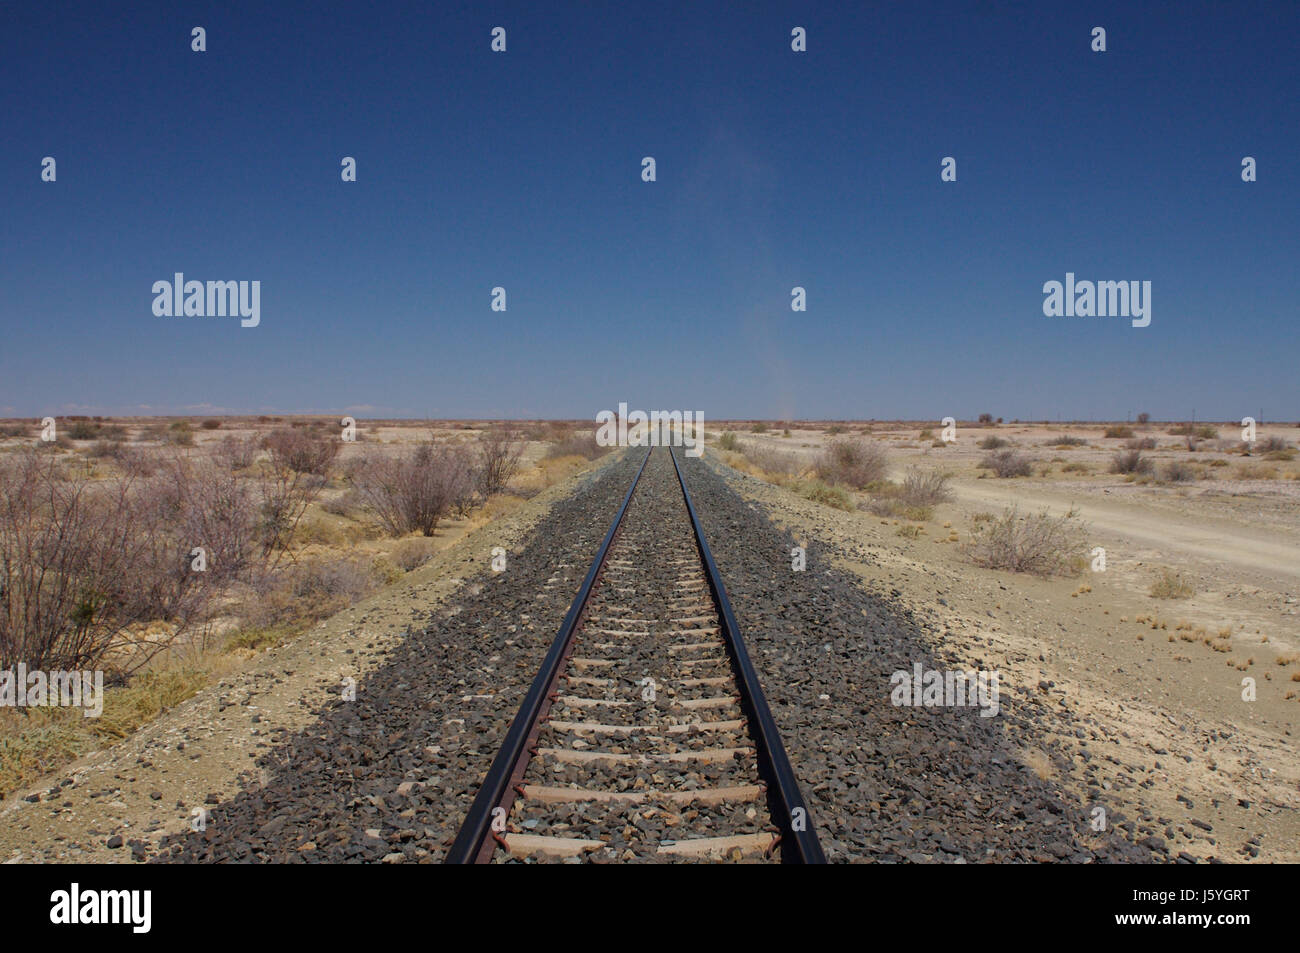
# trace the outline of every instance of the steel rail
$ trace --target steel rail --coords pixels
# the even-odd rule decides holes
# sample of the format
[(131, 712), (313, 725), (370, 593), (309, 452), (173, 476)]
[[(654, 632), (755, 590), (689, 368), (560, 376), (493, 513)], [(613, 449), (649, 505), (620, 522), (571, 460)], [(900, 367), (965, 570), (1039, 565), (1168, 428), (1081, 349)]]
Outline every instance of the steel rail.
[(448, 864), (468, 864), (485, 862), (496, 847), (492, 834), (493, 811), (513, 798), (512, 787), (527, 766), (526, 751), (550, 705), (550, 697), (572, 646), (573, 637), (597, 578), (604, 566), (608, 553), (652, 452), (653, 446), (647, 452), (579, 590), (530, 688), (521, 705), (466, 817), (444, 860)]
[(779, 733), (765, 698), (758, 675), (751, 662), (718, 569), (714, 561), (675, 454), (669, 449), (694, 530), (711, 591), (721, 618), (721, 628), (741, 693), (741, 705), (747, 717), (756, 745), (760, 775), (766, 783), (770, 812), (781, 833), (780, 848), (783, 863), (825, 864), (826, 860)]

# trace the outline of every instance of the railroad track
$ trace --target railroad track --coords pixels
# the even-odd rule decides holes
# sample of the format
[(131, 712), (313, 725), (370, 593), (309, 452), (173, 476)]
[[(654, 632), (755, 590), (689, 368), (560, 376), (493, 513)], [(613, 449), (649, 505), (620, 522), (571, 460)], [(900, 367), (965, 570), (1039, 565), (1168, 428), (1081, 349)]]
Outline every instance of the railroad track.
[(514, 860), (591, 861), (777, 860), (796, 863), (823, 863), (824, 857), (675, 457), (670, 449), (649, 449), (446, 858), (446, 863), (483, 863)]

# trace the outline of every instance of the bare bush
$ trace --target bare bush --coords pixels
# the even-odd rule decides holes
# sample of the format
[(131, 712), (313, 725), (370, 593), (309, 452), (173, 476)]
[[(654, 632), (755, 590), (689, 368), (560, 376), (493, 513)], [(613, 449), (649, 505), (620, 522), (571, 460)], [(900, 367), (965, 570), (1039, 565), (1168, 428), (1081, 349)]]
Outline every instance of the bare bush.
[(830, 442), (819, 457), (815, 466), (817, 477), (830, 484), (843, 484), (856, 489), (863, 489), (872, 483), (884, 480), (888, 469), (887, 454), (882, 446), (859, 439), (844, 439)]
[[(183, 524), (184, 506), (171, 493), (161, 496), (130, 478), (93, 482), (77, 472), (64, 470), (55, 459), (29, 451), (0, 462), (0, 667), (22, 662), (33, 668), (73, 669), (96, 664), (131, 641), (127, 631), (133, 624), (161, 619), (173, 623), (177, 633), (201, 616), (207, 585), (201, 574), (192, 572)], [(164, 640), (138, 641), (129, 664), (140, 664), (166, 644)]]
[(341, 441), (337, 436), (303, 427), (275, 430), (266, 436), (264, 444), (270, 453), (273, 465), (278, 469), (288, 469), (300, 474), (307, 474), (324, 477), (328, 475), (330, 467), (339, 450)]
[(1157, 446), (1156, 438), (1148, 437), (1130, 439), (1125, 443), (1125, 447), (1130, 450), (1155, 450)]
[(1011, 441), (1005, 439), (997, 436), (991, 435), (980, 440), (977, 445), (980, 449), (989, 450), (993, 450), (1005, 447), (1011, 446)]
[(1182, 461), (1175, 461), (1165, 464), (1161, 471), (1161, 479), (1167, 482), (1191, 482), (1196, 480), (1198, 471), (1192, 466)]
[(1018, 477), (1029, 476), (1032, 472), (1033, 459), (1017, 451), (1008, 449), (994, 452), (987, 455), (980, 463), (980, 467), (990, 469), (1000, 478)]
[(208, 579), (221, 582), (245, 577), (257, 552), (257, 515), (258, 501), (251, 483), (235, 476), (211, 458), (188, 459), (178, 458), (171, 462), (152, 483), (163, 488), (159, 492), (178, 501), (179, 509), (175, 524), (187, 548), (202, 547), (206, 558)]
[(949, 499), (951, 495), (947, 487), (949, 475), (938, 471), (925, 471), (911, 466), (905, 473), (899, 498), (906, 506), (913, 507), (932, 506)]
[(518, 433), (501, 428), (494, 428), (482, 434), (477, 445), (477, 477), (478, 489), (484, 498), (500, 493), (516, 474), (525, 445)]
[(248, 469), (255, 462), (263, 441), (262, 434), (255, 433), (249, 436), (243, 437), (227, 435), (213, 447), (211, 452), (215, 460), (223, 466), (232, 471)]
[(1154, 468), (1152, 461), (1142, 456), (1139, 450), (1129, 450), (1119, 451), (1113, 455), (1110, 469), (1112, 473), (1123, 474), (1149, 474)]
[(1074, 575), (1085, 565), (1086, 533), (1074, 509), (1059, 517), (1052, 517), (1046, 511), (1025, 517), (1019, 515), (1017, 508), (1013, 506), (1005, 510), (1001, 517), (976, 523), (972, 541), (967, 547), (968, 556), (978, 566), (1044, 575)]
[(472, 468), (465, 452), (457, 448), (437, 447), (425, 444), (404, 455), (372, 453), (360, 460), (352, 469), (350, 476), (359, 497), (372, 511), (387, 533), (398, 536), (417, 531), (426, 536), (433, 536), (438, 523), (470, 497), (473, 491)]
[(1275, 452), (1283, 452), (1291, 448), (1288, 441), (1281, 437), (1276, 435), (1272, 435), (1257, 442), (1255, 448), (1256, 452), (1264, 453)]
[(287, 549), (299, 521), (324, 487), (329, 466), (338, 451), (338, 442), (328, 436), (314, 434), (306, 430), (278, 430), (267, 436), (265, 442), (270, 453), (270, 465), (268, 477), (263, 484), (258, 531), (264, 557), (277, 552), (276, 563)]

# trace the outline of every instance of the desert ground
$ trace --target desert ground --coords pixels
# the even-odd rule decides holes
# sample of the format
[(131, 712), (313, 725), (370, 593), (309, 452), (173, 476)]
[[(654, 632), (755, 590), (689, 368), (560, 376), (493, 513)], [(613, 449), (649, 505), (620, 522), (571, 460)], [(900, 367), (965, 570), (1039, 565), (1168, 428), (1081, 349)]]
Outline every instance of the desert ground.
[[(725, 422), (710, 423), (705, 462), (777, 526), (834, 552), (836, 565), (922, 620), (937, 652), (974, 667), (999, 670), (1008, 687), (1041, 695), (1049, 714), (1036, 716), (1035, 743), (1020, 752), (1025, 764), (1088, 806), (1101, 794), (1158, 833), (1142, 837), (1157, 861), (1300, 861), (1300, 761), (1294, 751), (1300, 700), (1300, 476), (1296, 424), (1261, 424), (1254, 444), (1242, 444), (1239, 424), (958, 422), (946, 442), (941, 422)], [(163, 618), (136, 625), (131, 645), (152, 646), (149, 657), (122, 674), (106, 706), (107, 730), (89, 730), (61, 712), (0, 711), (0, 858), (13, 861), (143, 861), (165, 836), (187, 830), (196, 808), (225, 801), (267, 771), (255, 761), (275, 740), (312, 722), (343, 678), (365, 679), (425, 618), (457, 610), (459, 589), (497, 546), (508, 549), (617, 456), (591, 449), (590, 425), (576, 422), (360, 421), (361, 439), (343, 443), (255, 586), (225, 588), (206, 605), (202, 621), (179, 632)], [(520, 455), (506, 482), (441, 519), (432, 535), (386, 532), (361, 499), (349, 464), (368, 455), (404, 454), (423, 444), (472, 450), (494, 428), (511, 432)], [(215, 424), (132, 418), (87, 422), (76, 438), (42, 450), (80, 480), (112, 482), (135, 470), (139, 454), (197, 459), (227, 440), (254, 440), (291, 427), (333, 435), (337, 419), (222, 418)], [(1070, 526), (1070, 548), (1048, 568), (1027, 563), (1019, 572), (981, 556), (990, 527), (1036, 513)], [(845, 443), (869, 449), (883, 468), (868, 479), (843, 478), (823, 461)], [(35, 421), (9, 421), (0, 444), (0, 459), (24, 452), (38, 437)], [(299, 566), (352, 566), (345, 583), (307, 586)], [(273, 461), (257, 445), (239, 480), (271, 482)], [(929, 500), (908, 497), (908, 480), (939, 476)], [(1009, 473), (1001, 477), (987, 464), (999, 452)]]

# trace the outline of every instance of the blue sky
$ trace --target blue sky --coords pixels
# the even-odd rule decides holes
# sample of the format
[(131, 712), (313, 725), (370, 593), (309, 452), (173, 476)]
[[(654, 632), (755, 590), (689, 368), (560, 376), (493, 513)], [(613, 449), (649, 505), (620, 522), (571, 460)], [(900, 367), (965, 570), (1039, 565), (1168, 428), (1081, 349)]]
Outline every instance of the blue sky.
[[(1300, 418), (1300, 55), (1300, 5), (1289, 2), (1204, 4), (1040, 3), (646, 4), (217, 3), (15, 4), (0, 11), (0, 205), (0, 413), (353, 412), (360, 416), (585, 417), (618, 405), (701, 410), (708, 419), (913, 417), (1116, 418), (1146, 410), (1159, 418)], [(1152, 321), (1044, 317), (1042, 284), (1070, 271), (1082, 279), (1152, 281)], [(261, 325), (242, 329), (237, 318), (154, 316), (152, 284), (179, 271), (194, 280), (260, 280)], [(340, 181), (341, 157), (357, 158), (358, 182)], [(956, 157), (958, 181), (940, 182), (941, 157)], [(790, 51), (792, 27), (808, 29), (808, 52)], [(1107, 28), (1107, 53), (1090, 51), (1092, 27)], [(492, 27), (507, 28), (507, 52), (490, 52)], [(791, 312), (790, 289), (807, 288), (808, 311)], [(191, 27), (207, 29), (207, 52), (190, 51)], [(1239, 163), (1255, 156), (1259, 181), (1242, 183)], [(56, 157), (57, 182), (40, 181), (42, 157)], [(656, 158), (657, 182), (641, 182), (640, 159)], [(508, 311), (490, 310), (492, 287), (506, 288)]]

